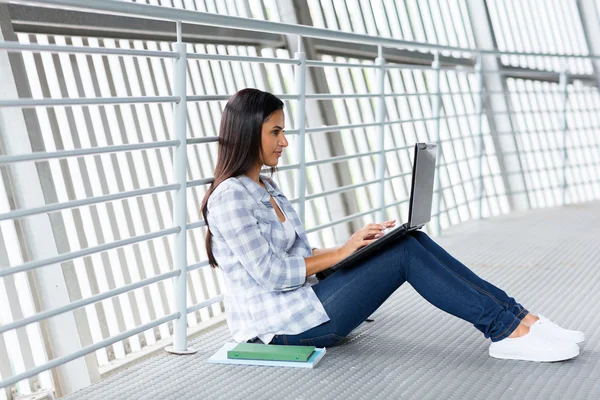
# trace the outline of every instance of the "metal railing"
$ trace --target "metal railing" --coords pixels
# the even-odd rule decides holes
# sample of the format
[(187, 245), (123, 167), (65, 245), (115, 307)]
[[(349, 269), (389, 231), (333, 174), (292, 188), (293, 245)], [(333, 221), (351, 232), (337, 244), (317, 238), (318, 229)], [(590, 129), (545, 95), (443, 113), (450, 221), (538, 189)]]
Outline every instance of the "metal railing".
[[(278, 94), (281, 99), (296, 101), (295, 116), (296, 128), (285, 133), (297, 136), (296, 163), (281, 167), (279, 171), (298, 170), (295, 202), (301, 221), (305, 223), (305, 202), (375, 185), (377, 189), (377, 208), (360, 212), (307, 229), (309, 234), (374, 213), (383, 221), (389, 209), (407, 203), (405, 199), (386, 204), (386, 184), (395, 179), (406, 179), (408, 172), (389, 176), (386, 169), (388, 153), (410, 150), (410, 145), (386, 147), (386, 131), (396, 125), (420, 123), (433, 123), (431, 141), (437, 144), (437, 167), (434, 197), (433, 232), (440, 235), (442, 214), (463, 206), (475, 205), (477, 218), (483, 218), (482, 206), (485, 196), (499, 196), (485, 191), (484, 179), (524, 173), (511, 171), (484, 172), (486, 101), (492, 95), (512, 95), (511, 91), (485, 91), (485, 74), (503, 74), (503, 71), (486, 71), (481, 58), (485, 56), (518, 55), (522, 53), (459, 48), (272, 22), (110, 0), (18, 0), (14, 2), (117, 15), (150, 18), (172, 21), (177, 32), (175, 51), (159, 51), (0, 42), (0, 49), (9, 52), (40, 52), (95, 55), (115, 55), (131, 57), (154, 57), (174, 60), (172, 96), (40, 99), (0, 99), (0, 108), (24, 108), (129, 104), (158, 102), (173, 104), (173, 139), (148, 143), (104, 146), (83, 149), (0, 155), (0, 165), (142, 150), (168, 148), (173, 150), (174, 181), (165, 185), (11, 211), (0, 214), (0, 221), (10, 220), (159, 193), (173, 193), (173, 226), (162, 230), (22, 264), (0, 268), (0, 278), (174, 234), (174, 270), (18, 320), (0, 326), (1, 334), (164, 280), (173, 279), (176, 311), (148, 323), (85, 347), (73, 354), (61, 355), (45, 364), (9, 377), (4, 376), (0, 386), (4, 388), (139, 333), (174, 320), (173, 346), (168, 351), (180, 354), (194, 352), (188, 347), (186, 315), (223, 300), (222, 294), (190, 306), (187, 301), (188, 272), (208, 266), (206, 261), (188, 265), (186, 243), (188, 231), (207, 226), (203, 221), (187, 223), (187, 188), (211, 184), (211, 177), (187, 181), (187, 145), (215, 143), (218, 137), (187, 138), (187, 104), (191, 102), (224, 101), (230, 95), (188, 95), (186, 91), (186, 68), (188, 60), (194, 59), (285, 64), (293, 65), (295, 72), (295, 94)], [(182, 40), (181, 23), (202, 24), (298, 36), (298, 50), (291, 59), (191, 53)], [(376, 93), (306, 94), (307, 69), (324, 67), (374, 69), (376, 73)], [(311, 161), (305, 160), (307, 135), (346, 130), (371, 129), (377, 138), (376, 150)], [(362, 157), (377, 159), (375, 179), (306, 195), (307, 169), (325, 164), (347, 162)], [(375, 120), (370, 122), (318, 127), (306, 127), (306, 101), (349, 100), (375, 100)], [(330, 62), (307, 60), (302, 47), (302, 38), (316, 38), (377, 45), (378, 55), (373, 64)], [(446, 173), (450, 166), (476, 160), (476, 173), (460, 182), (476, 184), (475, 195), (460, 204), (443, 208), (444, 192), (452, 191), (452, 183), (442, 186), (442, 167)], [(385, 88), (387, 71), (407, 68), (431, 72), (433, 85), (430, 91), (414, 93), (386, 93)], [(560, 88), (555, 91), (562, 96), (561, 108), (554, 110), (560, 112), (561, 121), (562, 153), (560, 182), (561, 204), (567, 204), (567, 154), (569, 74), (567, 70), (560, 72)], [(396, 100), (403, 97), (426, 98), (433, 101), (431, 117), (388, 120), (386, 99)], [(386, 47), (426, 49), (433, 52), (434, 60), (431, 66), (386, 63), (383, 53)], [(442, 92), (440, 81), (444, 71), (474, 74), (478, 82), (474, 91)], [(475, 134), (456, 138), (441, 138), (442, 122), (454, 118), (476, 118)], [(466, 96), (476, 97), (475, 112), (443, 116), (444, 96)], [(467, 157), (444, 162), (442, 147), (468, 138), (476, 143), (476, 152)], [(441, 66), (438, 54), (443, 51), (456, 51), (475, 60), (475, 68)], [(526, 56), (567, 58), (600, 59), (598, 55), (580, 56), (557, 54), (530, 53)], [(514, 137), (532, 131), (515, 129), (504, 134)], [(507, 190), (503, 194), (518, 193)]]

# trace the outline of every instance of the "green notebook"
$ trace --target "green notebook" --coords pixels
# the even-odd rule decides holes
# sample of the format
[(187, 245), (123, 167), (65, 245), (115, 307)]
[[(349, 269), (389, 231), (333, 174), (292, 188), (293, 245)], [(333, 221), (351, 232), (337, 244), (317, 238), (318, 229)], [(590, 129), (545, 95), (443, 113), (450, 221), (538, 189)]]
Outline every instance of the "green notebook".
[(227, 358), (232, 359), (247, 359), (260, 360), (283, 361), (291, 361), (306, 362), (314, 351), (316, 346), (303, 346), (281, 345), (271, 345), (248, 343), (240, 343), (232, 349), (227, 351)]

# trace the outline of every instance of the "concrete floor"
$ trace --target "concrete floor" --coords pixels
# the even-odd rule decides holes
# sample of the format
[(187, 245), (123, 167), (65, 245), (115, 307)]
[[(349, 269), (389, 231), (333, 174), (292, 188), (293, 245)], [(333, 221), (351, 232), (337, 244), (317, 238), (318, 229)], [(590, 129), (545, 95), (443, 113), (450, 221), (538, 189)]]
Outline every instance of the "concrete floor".
[(533, 312), (539, 312), (565, 327), (581, 329), (588, 335), (577, 359), (558, 363), (535, 363), (491, 359), (487, 353), (489, 342), (472, 326), (435, 308), (423, 299), (406, 283), (372, 316), (376, 321), (362, 324), (342, 346), (329, 349), (324, 359), (312, 370), (266, 367), (216, 365), (205, 362), (225, 341), (232, 341), (226, 326), (222, 325), (200, 336), (190, 344), (200, 350), (193, 356), (176, 356), (163, 353), (67, 397), (71, 399), (304, 399), (362, 398), (467, 399), (600, 399), (600, 336), (596, 332), (600, 326), (600, 201), (561, 208), (545, 209), (466, 223), (449, 229), (437, 241), (448, 251), (484, 278), (502, 288)]

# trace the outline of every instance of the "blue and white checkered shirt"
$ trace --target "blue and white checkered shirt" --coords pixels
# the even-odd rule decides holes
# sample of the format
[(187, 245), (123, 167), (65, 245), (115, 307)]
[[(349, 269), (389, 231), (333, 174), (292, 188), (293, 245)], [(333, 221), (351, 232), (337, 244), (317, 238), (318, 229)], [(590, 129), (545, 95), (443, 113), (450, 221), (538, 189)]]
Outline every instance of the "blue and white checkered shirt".
[[(275, 334), (298, 334), (326, 322), (329, 318), (311, 286), (318, 282), (314, 276), (306, 277), (306, 264), (304, 258), (313, 254), (302, 224), (294, 208), (272, 180), (261, 175), (266, 191), (245, 174), (222, 181), (210, 196), (207, 209), (207, 220), (212, 236), (212, 251), (221, 269), (225, 288), (224, 299), (228, 326), (235, 341), (241, 342), (258, 337), (265, 343), (269, 343)], [(270, 200), (270, 195), (277, 199), (285, 214), (291, 221), (297, 234), (294, 245), (286, 252), (286, 237), (283, 225), (275, 213)]]

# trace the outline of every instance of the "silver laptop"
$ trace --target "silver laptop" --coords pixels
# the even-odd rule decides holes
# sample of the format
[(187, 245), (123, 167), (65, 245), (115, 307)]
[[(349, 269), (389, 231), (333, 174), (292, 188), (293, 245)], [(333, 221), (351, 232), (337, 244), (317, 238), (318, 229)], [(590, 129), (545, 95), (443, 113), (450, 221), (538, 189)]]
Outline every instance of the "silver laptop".
[(338, 263), (329, 268), (332, 272), (354, 265), (359, 261), (367, 258), (383, 247), (402, 237), (411, 231), (419, 229), (431, 220), (431, 211), (435, 171), (436, 155), (436, 144), (430, 143), (415, 143), (411, 190), (409, 205), (409, 210), (408, 221), (386, 233), (380, 238), (374, 242), (358, 250)]

